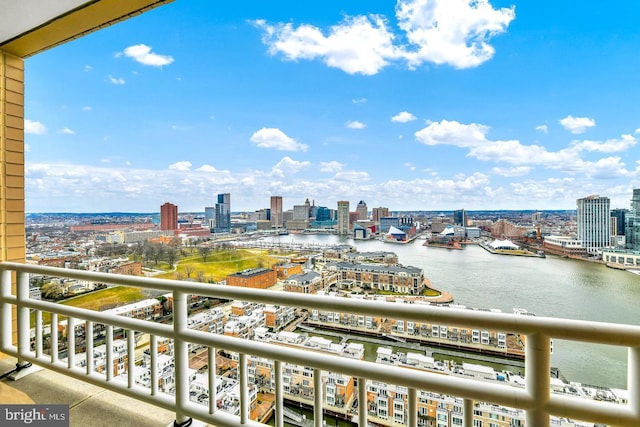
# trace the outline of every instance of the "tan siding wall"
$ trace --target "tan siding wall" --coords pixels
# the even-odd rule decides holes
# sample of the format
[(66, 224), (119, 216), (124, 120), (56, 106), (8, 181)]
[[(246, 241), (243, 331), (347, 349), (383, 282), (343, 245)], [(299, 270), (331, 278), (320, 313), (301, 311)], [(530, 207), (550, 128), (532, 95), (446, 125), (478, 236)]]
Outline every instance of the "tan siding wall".
[[(0, 260), (4, 261), (25, 262), (25, 213), (24, 190), (25, 186), (24, 169), (24, 60), (0, 51)], [(13, 321), (14, 341), (16, 328), (15, 326), (16, 316), (14, 308)]]

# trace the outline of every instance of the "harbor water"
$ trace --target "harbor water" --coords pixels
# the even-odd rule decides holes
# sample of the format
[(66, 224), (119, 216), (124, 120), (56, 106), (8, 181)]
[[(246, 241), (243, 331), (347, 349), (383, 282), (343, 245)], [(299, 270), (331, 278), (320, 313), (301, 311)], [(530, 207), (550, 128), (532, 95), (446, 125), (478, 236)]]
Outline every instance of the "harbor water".
[[(494, 255), (475, 245), (470, 245), (461, 250), (427, 247), (423, 246), (424, 240), (419, 239), (407, 244), (386, 243), (376, 240), (354, 240), (334, 235), (291, 235), (267, 238), (285, 244), (290, 242), (310, 245), (349, 244), (363, 252), (376, 251), (387, 251), (397, 253), (400, 264), (421, 267), (434, 288), (452, 293), (456, 303), (475, 308), (496, 308), (509, 313), (515, 308), (523, 308), (538, 316), (543, 316), (616, 323), (640, 325), (640, 276), (624, 271), (608, 268), (604, 265), (552, 256), (544, 258)], [(557, 368), (570, 381), (615, 388), (626, 388), (627, 348), (554, 340), (553, 347), (552, 366)]]

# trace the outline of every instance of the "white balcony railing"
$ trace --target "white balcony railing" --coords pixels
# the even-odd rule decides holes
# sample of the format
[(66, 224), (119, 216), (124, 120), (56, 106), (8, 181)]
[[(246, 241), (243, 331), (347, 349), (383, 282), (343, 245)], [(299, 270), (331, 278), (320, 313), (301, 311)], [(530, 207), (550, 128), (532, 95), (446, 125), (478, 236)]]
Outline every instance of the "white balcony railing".
[[(13, 263), (0, 263), (0, 291), (1, 351), (17, 358), (20, 364), (29, 362), (60, 373), (175, 412), (178, 426), (192, 418), (218, 426), (264, 426), (249, 419), (248, 357), (260, 357), (274, 361), (276, 426), (283, 426), (283, 364), (302, 364), (313, 369), (314, 426), (322, 426), (323, 398), (321, 372), (341, 373), (357, 379), (358, 397), (357, 421), (360, 426), (367, 426), (367, 381), (407, 387), (407, 424), (412, 427), (418, 426), (418, 392), (425, 391), (462, 398), (464, 426), (472, 427), (475, 404), (485, 402), (525, 411), (527, 426), (540, 427), (549, 426), (551, 416), (618, 426), (640, 426), (640, 327), (634, 326), (466, 310), (451, 310), (422, 305), (388, 303), (167, 280), (108, 274)], [(526, 335), (525, 366), (525, 388), (519, 388), (496, 382), (489, 382), (346, 358), (338, 356), (193, 330), (187, 327), (187, 296), (191, 294), (219, 298), (373, 316), (416, 322), (430, 322), (447, 325), (508, 332)], [(550, 339), (570, 340), (628, 347), (628, 404), (611, 403), (552, 393), (550, 389)], [(173, 294), (173, 324), (163, 324), (36, 300), (29, 298), (29, 277), (31, 273), (162, 291)], [(75, 351), (70, 350), (65, 360), (59, 360), (58, 351), (43, 352), (43, 313), (49, 313), (54, 332), (60, 315), (68, 318), (68, 332), (83, 321), (88, 332), (96, 325), (105, 325), (107, 349), (113, 348), (113, 329), (127, 330), (127, 382), (114, 379), (112, 352), (106, 351), (106, 373), (96, 373), (93, 364), (93, 334), (86, 333), (86, 367), (76, 366)], [(209, 367), (215, 367), (216, 348), (238, 353), (238, 376), (240, 387), (240, 405), (239, 416), (216, 409), (216, 368), (208, 371), (209, 396), (208, 407), (189, 401), (188, 344), (196, 344), (208, 348)], [(158, 391), (157, 343), (160, 336), (173, 340), (175, 365), (175, 394), (169, 395)], [(135, 332), (150, 334), (151, 379), (149, 388), (136, 385), (135, 376)], [(17, 345), (12, 345), (12, 305), (17, 307)], [(35, 343), (32, 349), (30, 315), (35, 311)], [(75, 333), (68, 333), (67, 349), (75, 349)], [(51, 349), (58, 349), (58, 336), (51, 335)], [(16, 293), (11, 292), (12, 272), (16, 272)]]

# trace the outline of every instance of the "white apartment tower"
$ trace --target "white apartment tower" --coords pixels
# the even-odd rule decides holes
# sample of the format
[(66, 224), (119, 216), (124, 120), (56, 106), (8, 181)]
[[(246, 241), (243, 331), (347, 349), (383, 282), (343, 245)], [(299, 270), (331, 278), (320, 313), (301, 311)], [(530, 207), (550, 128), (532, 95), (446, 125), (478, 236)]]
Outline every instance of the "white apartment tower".
[(338, 201), (337, 204), (338, 235), (349, 235), (349, 201)]
[(588, 254), (597, 255), (600, 249), (604, 247), (610, 246), (610, 225), (611, 221), (610, 214), (610, 199), (607, 197), (601, 197), (597, 195), (593, 195), (581, 199), (577, 199), (577, 237), (582, 243)]

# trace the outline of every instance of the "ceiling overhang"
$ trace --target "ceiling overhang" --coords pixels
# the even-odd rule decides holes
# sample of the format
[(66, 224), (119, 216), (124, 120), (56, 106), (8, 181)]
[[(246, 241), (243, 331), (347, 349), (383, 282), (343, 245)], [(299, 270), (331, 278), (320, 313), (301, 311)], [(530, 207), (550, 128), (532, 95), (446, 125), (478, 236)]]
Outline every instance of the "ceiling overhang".
[(25, 58), (47, 49), (61, 44), (144, 12), (174, 0), (0, 0), (0, 50), (4, 51), (19, 57)]

